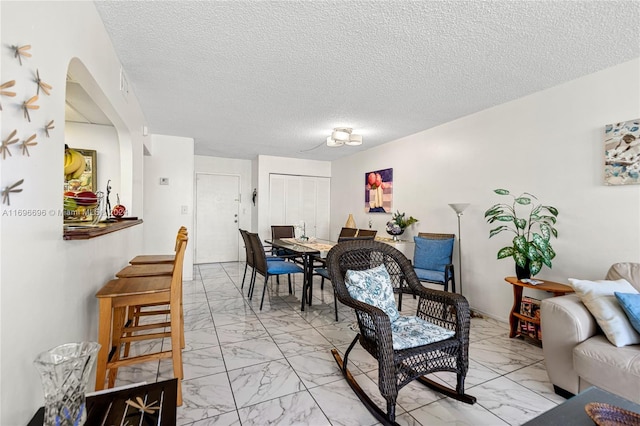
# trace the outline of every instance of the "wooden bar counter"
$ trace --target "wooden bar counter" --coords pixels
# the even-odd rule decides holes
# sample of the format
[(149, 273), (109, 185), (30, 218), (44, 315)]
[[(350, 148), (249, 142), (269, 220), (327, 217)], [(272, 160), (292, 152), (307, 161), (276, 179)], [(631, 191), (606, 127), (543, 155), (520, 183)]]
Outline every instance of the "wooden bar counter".
[(141, 224), (144, 220), (135, 218), (125, 219), (114, 222), (97, 223), (96, 225), (79, 223), (77, 224), (65, 224), (63, 234), (63, 240), (84, 240), (97, 237)]

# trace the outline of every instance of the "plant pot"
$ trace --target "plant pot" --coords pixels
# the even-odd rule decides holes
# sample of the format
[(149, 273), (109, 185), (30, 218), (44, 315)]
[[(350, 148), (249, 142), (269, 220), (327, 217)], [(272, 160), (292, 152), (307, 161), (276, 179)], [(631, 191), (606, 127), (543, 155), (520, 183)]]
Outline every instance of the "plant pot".
[(404, 233), (404, 229), (402, 229), (398, 232), (391, 232), (387, 230), (387, 233), (392, 236), (393, 241), (397, 241), (399, 240), (398, 236), (403, 234)]
[(523, 279), (527, 279), (531, 278), (531, 275), (529, 262), (527, 259), (527, 261), (524, 268), (519, 266), (518, 264), (515, 265), (516, 273), (516, 275), (519, 281)]

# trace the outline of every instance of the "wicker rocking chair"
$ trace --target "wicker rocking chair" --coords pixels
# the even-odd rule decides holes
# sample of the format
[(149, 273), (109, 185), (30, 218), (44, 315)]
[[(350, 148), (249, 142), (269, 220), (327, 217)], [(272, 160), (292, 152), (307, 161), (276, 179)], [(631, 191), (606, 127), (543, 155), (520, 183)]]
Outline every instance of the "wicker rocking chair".
[[(460, 401), (471, 404), (476, 403), (476, 398), (464, 393), (464, 383), (469, 363), (468, 353), (470, 318), (468, 302), (462, 295), (424, 288), (420, 283), (409, 260), (399, 251), (391, 246), (381, 242), (368, 240), (346, 242), (335, 246), (328, 254), (327, 267), (339, 301), (355, 309), (360, 331), (344, 354), (344, 362), (335, 348), (332, 353), (345, 378), (358, 397), (375, 417), (385, 425), (395, 425), (395, 409), (398, 392), (403, 386), (416, 379), (428, 387)], [(383, 309), (356, 299), (363, 299), (358, 294), (352, 295), (354, 291), (352, 276), (356, 274), (365, 274), (385, 268), (393, 287), (399, 283), (407, 285), (419, 298), (416, 317), (393, 317)], [(347, 366), (349, 354), (358, 340), (366, 351), (379, 361), (378, 388), (387, 403), (387, 413), (383, 412), (364, 392), (353, 377)], [(455, 391), (423, 376), (438, 371), (456, 372), (457, 384)], [(406, 320), (419, 325), (405, 336), (412, 336), (403, 343), (400, 323)], [(416, 330), (425, 336), (421, 343), (412, 340)], [(362, 287), (366, 293), (371, 281), (364, 281), (367, 285)], [(391, 288), (391, 303), (396, 307)]]

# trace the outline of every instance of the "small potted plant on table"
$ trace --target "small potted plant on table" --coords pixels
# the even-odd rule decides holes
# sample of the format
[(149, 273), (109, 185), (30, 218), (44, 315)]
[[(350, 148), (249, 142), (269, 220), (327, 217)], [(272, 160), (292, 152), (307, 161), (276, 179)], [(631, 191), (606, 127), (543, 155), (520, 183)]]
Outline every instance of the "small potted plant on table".
[(404, 233), (406, 228), (414, 223), (418, 222), (418, 220), (410, 215), (407, 219), (405, 213), (400, 213), (398, 210), (392, 217), (391, 221), (387, 222), (386, 227), (386, 232), (392, 236), (394, 241), (398, 241), (398, 236)]

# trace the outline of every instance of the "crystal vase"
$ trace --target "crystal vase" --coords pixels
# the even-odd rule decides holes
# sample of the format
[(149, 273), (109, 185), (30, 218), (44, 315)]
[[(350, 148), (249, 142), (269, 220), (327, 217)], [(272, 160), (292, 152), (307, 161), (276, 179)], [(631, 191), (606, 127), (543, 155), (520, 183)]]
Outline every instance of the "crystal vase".
[(73, 426), (82, 425), (86, 422), (85, 394), (89, 375), (95, 361), (95, 356), (101, 345), (94, 342), (80, 342), (61, 345), (38, 355), (34, 362), (41, 376), (45, 403), (44, 426)]

